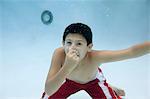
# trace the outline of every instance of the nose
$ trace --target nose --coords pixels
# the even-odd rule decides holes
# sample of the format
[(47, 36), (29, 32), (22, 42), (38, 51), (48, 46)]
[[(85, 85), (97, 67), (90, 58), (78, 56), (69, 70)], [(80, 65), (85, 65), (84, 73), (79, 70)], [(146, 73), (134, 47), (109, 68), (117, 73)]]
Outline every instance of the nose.
[(75, 51), (76, 47), (73, 43), (70, 47), (70, 49), (74, 49)]

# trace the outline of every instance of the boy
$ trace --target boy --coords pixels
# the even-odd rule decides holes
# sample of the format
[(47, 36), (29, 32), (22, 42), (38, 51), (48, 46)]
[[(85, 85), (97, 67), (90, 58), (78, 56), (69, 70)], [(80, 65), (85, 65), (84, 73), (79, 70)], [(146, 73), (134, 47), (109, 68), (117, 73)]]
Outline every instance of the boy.
[(97, 67), (103, 63), (118, 61), (137, 57), (144, 55), (150, 52), (150, 42), (146, 42), (142, 44), (136, 45), (126, 49), (115, 51), (102, 51), (92, 50), (92, 45), (93, 47), (92, 40), (92, 33), (91, 29), (87, 25), (80, 23), (73, 23), (66, 28), (64, 32), (63, 39), (63, 47), (56, 49), (53, 55), (50, 69), (47, 78), (45, 85), (45, 91), (43, 95), (43, 99), (65, 99), (71, 95), (72, 94), (81, 90), (85, 90), (92, 98), (97, 99), (115, 99), (119, 98), (108, 84), (101, 74), (101, 70)]

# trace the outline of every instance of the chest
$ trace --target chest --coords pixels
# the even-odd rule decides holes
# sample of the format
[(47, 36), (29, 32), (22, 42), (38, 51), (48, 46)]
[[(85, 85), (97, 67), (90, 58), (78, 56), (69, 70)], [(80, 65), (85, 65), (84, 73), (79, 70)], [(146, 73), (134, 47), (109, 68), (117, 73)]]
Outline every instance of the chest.
[(82, 64), (76, 67), (70, 74), (67, 78), (80, 83), (85, 83), (90, 81), (94, 79), (95, 79), (96, 74), (97, 72), (98, 66), (95, 64), (90, 63), (86, 64)]

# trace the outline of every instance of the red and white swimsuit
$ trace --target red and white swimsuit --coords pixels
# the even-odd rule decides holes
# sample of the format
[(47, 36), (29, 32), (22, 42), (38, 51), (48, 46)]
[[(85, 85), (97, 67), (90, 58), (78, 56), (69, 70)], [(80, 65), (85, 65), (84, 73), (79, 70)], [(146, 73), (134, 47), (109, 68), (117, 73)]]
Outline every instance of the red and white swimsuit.
[(65, 99), (71, 95), (81, 90), (85, 90), (92, 98), (93, 99), (121, 99), (120, 97), (116, 95), (114, 91), (113, 91), (111, 87), (109, 87), (108, 83), (106, 81), (105, 77), (104, 77), (102, 72), (100, 68), (98, 68), (99, 72), (97, 74), (95, 79), (87, 83), (83, 84), (78, 83), (74, 81), (67, 79), (66, 80), (58, 90), (51, 96), (46, 95), (45, 91), (42, 96), (42, 99)]

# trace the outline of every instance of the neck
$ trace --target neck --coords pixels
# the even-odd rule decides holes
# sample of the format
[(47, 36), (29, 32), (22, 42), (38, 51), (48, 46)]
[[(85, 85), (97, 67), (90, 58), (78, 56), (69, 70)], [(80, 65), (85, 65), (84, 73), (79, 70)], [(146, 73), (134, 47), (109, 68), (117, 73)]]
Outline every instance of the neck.
[(87, 52), (83, 59), (82, 58), (79, 64), (80, 65), (82, 65), (86, 63), (89, 57), (88, 53)]

